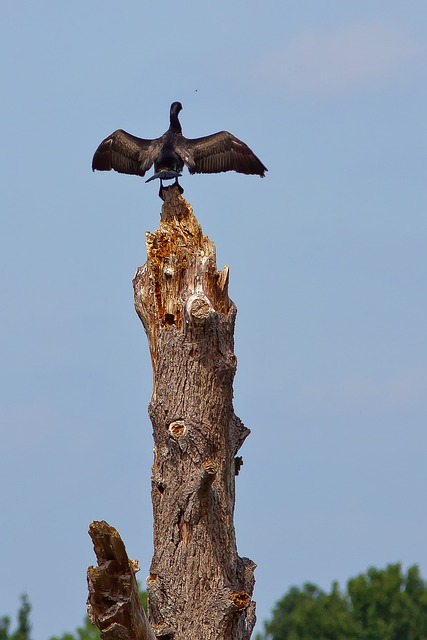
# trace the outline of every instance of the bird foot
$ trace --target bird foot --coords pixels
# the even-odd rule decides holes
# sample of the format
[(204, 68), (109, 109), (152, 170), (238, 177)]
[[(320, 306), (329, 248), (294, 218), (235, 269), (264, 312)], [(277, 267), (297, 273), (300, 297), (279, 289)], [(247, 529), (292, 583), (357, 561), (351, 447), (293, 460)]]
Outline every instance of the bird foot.
[(180, 194), (183, 195), (184, 191), (183, 187), (179, 184), (177, 180), (176, 181), (176, 182), (171, 185), (167, 186), (163, 186), (162, 183), (159, 190), (159, 196), (163, 201), (165, 200), (164, 193), (164, 192), (174, 188), (177, 187)]
[(181, 186), (178, 181), (178, 177), (177, 179), (176, 177), (175, 182), (173, 186), (177, 186), (179, 191), (181, 195), (184, 193), (184, 189)]

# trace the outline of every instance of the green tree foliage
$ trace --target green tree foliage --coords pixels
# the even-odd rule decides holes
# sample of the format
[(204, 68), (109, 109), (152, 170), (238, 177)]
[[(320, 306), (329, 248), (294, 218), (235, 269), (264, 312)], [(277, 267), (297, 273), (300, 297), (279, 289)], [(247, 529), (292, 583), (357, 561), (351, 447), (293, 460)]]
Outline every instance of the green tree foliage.
[(417, 566), (410, 567), (405, 575), (400, 564), (392, 564), (381, 570), (370, 568), (366, 573), (349, 580), (345, 592), (341, 592), (337, 583), (333, 584), (330, 594), (307, 582), (302, 588), (292, 587), (273, 609), (272, 618), (264, 624), (264, 634), (258, 634), (256, 640), (423, 640), (427, 638), (427, 584), (421, 577)]
[(10, 637), (9, 633), (10, 627), (10, 621), (11, 623), (10, 617), (6, 616), (4, 616), (0, 618), (0, 640), (6, 640)]
[(289, 591), (275, 606), (271, 620), (265, 623), (265, 634), (256, 636), (258, 640), (352, 640), (357, 638), (357, 626), (350, 612), (345, 596), (341, 594), (337, 583), (334, 584), (330, 593), (326, 593), (314, 584), (306, 583), (302, 588), (292, 587)]
[(59, 637), (53, 637), (49, 640), (100, 640), (100, 633), (98, 628), (91, 623), (89, 618), (87, 615), (84, 620), (83, 625), (77, 628), (74, 634), (69, 632), (65, 633)]
[[(31, 605), (28, 599), (27, 595), (21, 595), (21, 604), (17, 616), (17, 623), (15, 631), (11, 631), (11, 618), (7, 616), (0, 617), (0, 640), (31, 640), (31, 628), (30, 619)], [(97, 627), (92, 624), (86, 615), (82, 626), (77, 628), (74, 633), (65, 633), (59, 637), (52, 637), (51, 640), (100, 640), (100, 633)], [(140, 600), (146, 611), (147, 608), (147, 594), (143, 590), (142, 592), (138, 584)]]
[[(86, 616), (84, 620), (83, 625), (77, 628), (74, 633), (68, 632), (59, 637), (53, 637), (49, 640), (100, 640), (100, 633), (98, 628), (92, 624), (88, 616)], [(138, 583), (140, 601), (144, 608), (147, 609), (147, 596), (146, 592), (142, 591)], [(0, 640), (4, 640), (3, 639), (0, 635)]]
[(364, 639), (368, 640), (418, 640), (427, 637), (427, 584), (421, 579), (418, 567), (414, 566), (408, 569), (406, 575), (402, 574), (401, 564), (390, 565), (384, 570), (370, 568), (368, 572), (348, 581), (347, 588), (353, 611), (353, 615), (365, 631)]
[(17, 624), (16, 628), (12, 633), (11, 628), (11, 618), (8, 616), (3, 616), (0, 620), (0, 640), (30, 640), (31, 631), (30, 616), (31, 607), (27, 595), (21, 595), (21, 604), (17, 616)]

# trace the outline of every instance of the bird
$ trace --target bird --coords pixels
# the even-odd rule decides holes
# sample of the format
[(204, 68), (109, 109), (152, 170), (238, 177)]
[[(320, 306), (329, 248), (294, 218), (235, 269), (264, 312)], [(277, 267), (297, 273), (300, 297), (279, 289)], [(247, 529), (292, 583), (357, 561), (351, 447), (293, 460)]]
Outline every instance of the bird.
[(203, 137), (192, 139), (184, 138), (178, 115), (183, 108), (181, 102), (175, 101), (170, 108), (170, 127), (161, 137), (154, 139), (142, 139), (119, 129), (102, 141), (95, 152), (92, 162), (92, 170), (105, 171), (114, 170), (120, 173), (142, 176), (154, 165), (154, 174), (145, 182), (160, 179), (159, 194), (162, 198), (163, 180), (172, 180), (182, 194), (183, 190), (177, 179), (181, 176), (185, 164), (191, 174), (202, 173), (219, 173), (233, 170), (240, 173), (258, 175), (263, 178), (267, 169), (259, 159), (247, 145), (229, 132), (223, 131)]

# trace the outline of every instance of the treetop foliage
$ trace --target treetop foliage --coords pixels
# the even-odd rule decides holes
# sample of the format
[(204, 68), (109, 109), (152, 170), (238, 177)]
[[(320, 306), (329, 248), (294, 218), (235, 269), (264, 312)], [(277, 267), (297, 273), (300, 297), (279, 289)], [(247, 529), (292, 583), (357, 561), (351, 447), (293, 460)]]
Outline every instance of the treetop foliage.
[[(0, 618), (0, 640), (31, 640), (31, 626), (29, 617), (31, 608), (27, 595), (21, 595), (21, 605), (18, 611), (17, 618), (17, 625), (15, 630), (11, 632), (11, 620), (9, 616), (4, 616)], [(78, 627), (74, 633), (68, 632), (59, 637), (53, 637), (49, 640), (100, 640), (100, 633), (98, 628), (92, 624), (88, 616), (86, 616), (83, 622), (82, 626)], [(146, 610), (147, 608), (147, 594), (139, 588), (139, 595), (141, 603)]]
[[(51, 637), (50, 640), (100, 640), (100, 631), (96, 626), (92, 624), (88, 616), (86, 616), (84, 620), (83, 625), (77, 628), (74, 634), (69, 632), (59, 637)], [(147, 609), (147, 593), (141, 590), (139, 583), (138, 584), (140, 601), (146, 611)]]
[(12, 633), (11, 628), (11, 618), (8, 616), (4, 616), (0, 618), (0, 640), (30, 640), (31, 628), (29, 614), (30, 616), (31, 607), (27, 595), (24, 594), (20, 597), (21, 603), (17, 616), (17, 624), (16, 628)]
[(258, 634), (255, 640), (422, 640), (427, 638), (427, 584), (420, 576), (419, 568), (415, 565), (411, 567), (403, 574), (401, 564), (391, 564), (382, 570), (371, 568), (365, 573), (348, 580), (345, 591), (341, 592), (338, 583), (334, 583), (329, 594), (312, 583), (305, 583), (302, 588), (292, 586), (282, 599), (277, 602), (273, 610), (271, 619), (264, 623), (264, 633)]

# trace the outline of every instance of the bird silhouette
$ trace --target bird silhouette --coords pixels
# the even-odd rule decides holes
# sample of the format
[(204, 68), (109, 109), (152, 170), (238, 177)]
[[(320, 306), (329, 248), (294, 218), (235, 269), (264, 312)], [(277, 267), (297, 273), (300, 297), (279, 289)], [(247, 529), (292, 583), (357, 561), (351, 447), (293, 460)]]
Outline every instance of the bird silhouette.
[(92, 170), (107, 171), (113, 169), (120, 173), (142, 176), (154, 165), (154, 174), (145, 182), (160, 179), (159, 194), (162, 198), (163, 180), (174, 179), (180, 193), (184, 191), (178, 181), (184, 166), (188, 167), (190, 174), (201, 173), (219, 173), (233, 170), (240, 173), (257, 175), (264, 177), (267, 169), (259, 159), (246, 144), (227, 131), (223, 131), (200, 138), (190, 139), (183, 137), (178, 115), (182, 108), (181, 102), (173, 102), (170, 108), (170, 127), (161, 137), (154, 139), (139, 138), (120, 129), (116, 131), (102, 141), (94, 154), (92, 162)]

